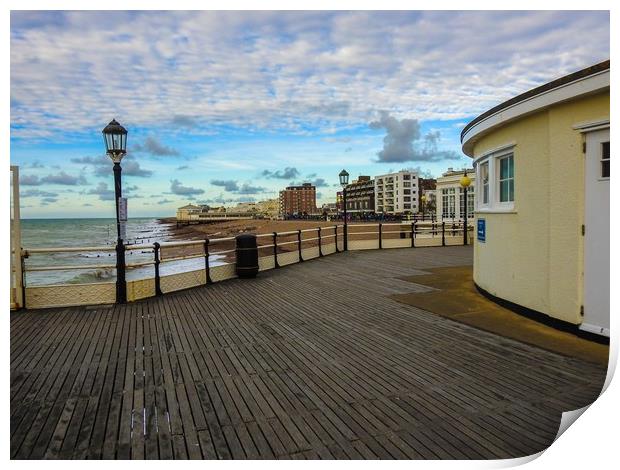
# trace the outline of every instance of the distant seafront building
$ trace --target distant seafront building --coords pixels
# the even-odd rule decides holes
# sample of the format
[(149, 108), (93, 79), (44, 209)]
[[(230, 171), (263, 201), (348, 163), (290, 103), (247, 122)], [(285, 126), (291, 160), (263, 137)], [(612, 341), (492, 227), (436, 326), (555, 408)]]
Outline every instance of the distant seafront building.
[(375, 179), (375, 213), (382, 214), (392, 215), (418, 212), (419, 190), (418, 173), (402, 170), (398, 172), (376, 176)]
[(497, 298), (563, 322), (569, 327), (609, 337), (610, 313), (610, 179), (610, 62), (606, 61), (558, 79), (513, 98), (480, 115), (463, 129), (461, 139), (463, 152), (473, 159), (476, 170), (476, 239), (474, 245), (474, 281), (479, 288)]
[(191, 204), (189, 204), (178, 208), (176, 214), (176, 220), (188, 220), (194, 218), (191, 216), (197, 217), (200, 213), (205, 212), (210, 208), (207, 206), (202, 206)]
[[(448, 171), (442, 174), (436, 181), (436, 216), (438, 221), (442, 221), (463, 220), (465, 210), (464, 195), (464, 191), (460, 184), (460, 180), (466, 170), (454, 170), (448, 167)], [(475, 207), (475, 173), (473, 169), (467, 169), (467, 175), (471, 180), (471, 184), (468, 189), (467, 202), (467, 210), (468, 220), (473, 220)]]
[(374, 214), (375, 210), (375, 184), (373, 179), (369, 176), (359, 176), (359, 178), (346, 186), (347, 204), (347, 213), (351, 214), (362, 215)]
[(280, 191), (279, 198), (279, 209), (280, 215), (285, 216), (311, 214), (317, 214), (316, 199), (316, 187), (310, 183), (303, 183), (302, 185), (296, 186), (289, 186), (284, 190)]

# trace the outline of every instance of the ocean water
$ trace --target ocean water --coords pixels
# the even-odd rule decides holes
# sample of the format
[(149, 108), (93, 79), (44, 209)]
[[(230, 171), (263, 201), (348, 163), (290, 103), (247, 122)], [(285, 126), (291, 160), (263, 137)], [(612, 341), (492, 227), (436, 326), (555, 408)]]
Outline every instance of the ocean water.
[[(93, 219), (25, 219), (21, 221), (22, 243), (23, 248), (83, 247), (116, 246), (116, 219), (91, 218)], [(100, 267), (96, 265), (114, 265), (116, 260), (115, 251), (85, 251), (66, 253), (34, 253), (24, 260), (26, 267), (55, 266), (93, 265), (93, 269), (40, 271), (26, 272), (25, 280), (26, 286), (80, 283), (111, 282), (116, 280), (116, 269)], [(127, 244), (150, 244), (156, 242), (172, 241), (172, 224), (163, 224), (152, 218), (132, 218), (127, 221)], [(160, 264), (160, 275), (162, 275), (204, 268), (204, 260), (200, 258)], [(131, 280), (155, 277), (153, 265), (126, 269), (126, 279)], [(126, 263), (133, 263), (153, 259), (153, 252), (145, 249), (128, 251), (126, 255)], [(222, 264), (217, 255), (212, 255), (209, 260), (212, 265)]]

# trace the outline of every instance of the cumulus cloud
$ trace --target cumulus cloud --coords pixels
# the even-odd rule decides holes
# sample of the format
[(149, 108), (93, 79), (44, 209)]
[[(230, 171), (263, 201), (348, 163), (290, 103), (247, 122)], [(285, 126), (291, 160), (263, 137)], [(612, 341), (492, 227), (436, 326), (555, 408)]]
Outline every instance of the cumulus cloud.
[(62, 171), (57, 174), (50, 174), (41, 178), (38, 183), (28, 183), (31, 184), (44, 184), (67, 185), (72, 186), (79, 185), (83, 185), (87, 184), (86, 178), (82, 175), (70, 175), (63, 171)]
[(41, 204), (45, 206), (46, 205), (52, 204), (57, 202), (58, 200), (57, 198), (51, 197), (46, 197), (41, 200)]
[(263, 187), (259, 186), (254, 186), (249, 183), (244, 183), (240, 186), (236, 180), (211, 180), (211, 184), (219, 187), (223, 187), (225, 191), (230, 192), (241, 194), (256, 194), (265, 192), (267, 189)]
[(223, 187), (226, 191), (232, 192), (240, 190), (237, 181), (233, 180), (211, 180), (211, 184), (215, 186)]
[[(91, 156), (72, 158), (70, 162), (92, 166), (94, 175), (100, 177), (108, 177), (113, 174), (113, 164), (110, 159), (110, 158), (105, 155), (99, 155), (101, 156), (91, 157)], [(153, 171), (142, 168), (138, 162), (134, 160), (131, 156), (127, 155), (122, 161), (121, 165), (122, 169), (122, 176), (149, 177), (153, 175)]]
[(284, 170), (279, 170), (275, 171), (265, 170), (260, 175), (266, 178), (285, 179), (290, 179), (295, 178), (299, 175), (299, 171), (294, 167), (285, 167)]
[(42, 183), (38, 176), (34, 175), (29, 175), (24, 174), (20, 175), (20, 185), (27, 186), (36, 186), (42, 184)]
[(176, 179), (171, 180), (171, 192), (174, 194), (186, 196), (192, 196), (205, 193), (203, 189), (196, 188), (185, 186), (180, 182)]
[(251, 184), (245, 183), (236, 191), (239, 194), (256, 194), (265, 192), (267, 189), (263, 187), (257, 186), (252, 186)]
[(174, 202), (174, 201), (167, 199), (164, 198), (164, 199), (158, 201), (157, 204), (160, 205), (168, 204)]
[(155, 137), (149, 136), (145, 140), (142, 144), (133, 144), (132, 150), (136, 152), (142, 152), (150, 154), (156, 156), (176, 156), (180, 155), (178, 151), (159, 142)]
[(99, 199), (103, 201), (114, 201), (115, 195), (114, 189), (109, 189), (107, 184), (103, 182), (99, 182), (96, 187), (89, 190), (87, 194), (91, 195), (95, 195), (99, 196)]
[(380, 119), (369, 123), (369, 127), (374, 130), (385, 129), (386, 135), (383, 140), (383, 149), (377, 153), (379, 162), (391, 162), (424, 161), (430, 162), (451, 159), (459, 159), (457, 152), (437, 149), (437, 144), (440, 137), (439, 131), (430, 132), (423, 136), (421, 134), (419, 120), (406, 118), (399, 120), (385, 111), (380, 111)]

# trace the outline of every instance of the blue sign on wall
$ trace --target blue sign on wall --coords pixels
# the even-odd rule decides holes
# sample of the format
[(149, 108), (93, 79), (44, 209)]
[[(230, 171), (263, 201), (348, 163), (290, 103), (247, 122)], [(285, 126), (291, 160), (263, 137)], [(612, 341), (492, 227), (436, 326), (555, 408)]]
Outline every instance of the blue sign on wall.
[(487, 241), (486, 240), (486, 226), (485, 219), (478, 219), (477, 222), (477, 240), (483, 242)]

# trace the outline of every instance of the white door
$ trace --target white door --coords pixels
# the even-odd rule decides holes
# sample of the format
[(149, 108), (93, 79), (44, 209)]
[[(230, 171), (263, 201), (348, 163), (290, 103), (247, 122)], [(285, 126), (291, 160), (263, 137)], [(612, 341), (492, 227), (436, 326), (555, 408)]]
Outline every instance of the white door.
[(610, 163), (610, 136), (609, 129), (590, 132), (586, 134), (585, 178), (585, 229), (584, 252), (584, 318), (580, 329), (602, 335), (609, 336), (610, 317), (610, 185), (609, 177)]

